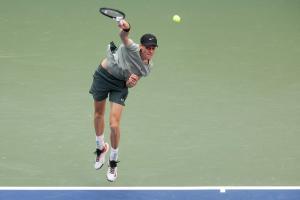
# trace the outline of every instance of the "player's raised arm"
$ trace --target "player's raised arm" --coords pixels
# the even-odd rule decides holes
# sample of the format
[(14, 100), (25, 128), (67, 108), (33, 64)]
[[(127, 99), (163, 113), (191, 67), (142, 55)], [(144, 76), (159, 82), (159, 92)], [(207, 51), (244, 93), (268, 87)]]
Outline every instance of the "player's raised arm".
[(125, 46), (128, 46), (134, 42), (129, 38), (130, 25), (126, 20), (121, 20), (118, 24), (119, 28), (121, 29), (120, 33), (120, 37), (122, 41)]

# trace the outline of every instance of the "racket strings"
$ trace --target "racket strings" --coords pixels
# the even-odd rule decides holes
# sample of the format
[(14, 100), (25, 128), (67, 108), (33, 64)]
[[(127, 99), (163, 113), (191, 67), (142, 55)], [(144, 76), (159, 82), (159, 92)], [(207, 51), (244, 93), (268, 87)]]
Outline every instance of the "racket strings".
[(123, 17), (120, 13), (113, 11), (106, 11), (106, 15), (107, 14), (111, 16), (116, 18), (119, 17)]
[(102, 14), (114, 19), (118, 21), (120, 21), (120, 20), (125, 18), (125, 14), (122, 12), (118, 10), (109, 8), (100, 8), (100, 13), (102, 13)]

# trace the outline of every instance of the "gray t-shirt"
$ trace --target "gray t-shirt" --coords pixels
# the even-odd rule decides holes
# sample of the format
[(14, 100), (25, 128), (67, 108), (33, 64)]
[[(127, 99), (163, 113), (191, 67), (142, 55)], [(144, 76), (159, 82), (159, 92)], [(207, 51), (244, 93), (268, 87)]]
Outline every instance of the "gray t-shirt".
[(139, 76), (147, 76), (150, 72), (150, 70), (152, 65), (151, 61), (149, 64), (144, 64), (140, 56), (140, 52), (139, 45), (135, 43), (131, 43), (127, 48), (124, 44), (121, 44), (115, 53), (112, 53), (110, 49), (110, 45), (108, 45), (107, 52), (107, 58), (108, 64), (107, 69), (112, 75), (118, 79), (123, 80), (127, 80), (132, 73), (133, 73)]

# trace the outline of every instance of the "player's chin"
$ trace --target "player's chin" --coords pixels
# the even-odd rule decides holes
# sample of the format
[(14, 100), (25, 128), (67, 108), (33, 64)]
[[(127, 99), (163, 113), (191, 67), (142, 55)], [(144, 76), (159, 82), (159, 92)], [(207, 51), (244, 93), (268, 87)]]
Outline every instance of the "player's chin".
[(148, 60), (152, 59), (153, 55), (154, 54), (148, 54), (147, 57)]

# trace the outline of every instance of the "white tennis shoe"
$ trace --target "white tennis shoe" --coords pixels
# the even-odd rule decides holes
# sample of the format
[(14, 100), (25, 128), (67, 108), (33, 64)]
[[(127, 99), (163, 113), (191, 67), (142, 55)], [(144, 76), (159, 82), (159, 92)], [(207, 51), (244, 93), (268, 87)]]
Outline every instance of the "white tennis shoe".
[(106, 154), (109, 150), (109, 145), (110, 144), (106, 143), (105, 142), (104, 147), (102, 150), (98, 149), (97, 148), (95, 152), (96, 154), (95, 164), (94, 166), (96, 170), (100, 169), (104, 164), (105, 162), (105, 156)]
[(112, 161), (114, 160), (110, 161), (109, 160), (109, 164), (107, 174), (107, 180), (111, 182), (114, 182), (117, 178), (117, 163), (120, 161)]

